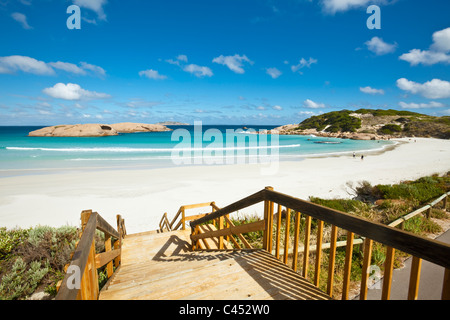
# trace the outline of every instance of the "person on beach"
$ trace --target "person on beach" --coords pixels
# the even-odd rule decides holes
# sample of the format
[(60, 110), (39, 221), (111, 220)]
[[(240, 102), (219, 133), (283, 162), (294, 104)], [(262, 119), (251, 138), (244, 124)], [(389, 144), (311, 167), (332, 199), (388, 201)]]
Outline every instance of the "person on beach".
[(364, 155), (361, 155), (361, 160), (364, 160)]

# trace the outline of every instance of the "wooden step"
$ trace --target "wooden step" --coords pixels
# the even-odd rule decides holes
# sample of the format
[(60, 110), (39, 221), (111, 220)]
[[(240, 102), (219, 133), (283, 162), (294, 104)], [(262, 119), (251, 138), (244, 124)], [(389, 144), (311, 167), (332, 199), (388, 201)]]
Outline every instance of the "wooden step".
[[(156, 232), (136, 234), (128, 236), (123, 240), (122, 255), (122, 264), (109, 283), (107, 288), (101, 289), (100, 300), (157, 299), (297, 299), (329, 299), (329, 297), (267, 252), (262, 250), (216, 251), (207, 250), (191, 252), (190, 230), (180, 230), (163, 233)], [(209, 226), (204, 228), (213, 228)]]

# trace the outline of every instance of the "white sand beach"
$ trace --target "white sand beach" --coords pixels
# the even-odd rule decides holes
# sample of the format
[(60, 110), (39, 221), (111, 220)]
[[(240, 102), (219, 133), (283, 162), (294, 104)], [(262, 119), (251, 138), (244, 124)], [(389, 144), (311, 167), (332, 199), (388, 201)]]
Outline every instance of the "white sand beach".
[[(61, 226), (67, 224), (78, 226), (81, 210), (90, 209), (98, 212), (114, 226), (116, 213), (124, 217), (128, 233), (133, 233), (157, 229), (162, 215), (167, 212), (170, 220), (181, 205), (215, 201), (218, 206), (222, 207), (260, 190), (267, 186), (272, 186), (275, 190), (304, 199), (312, 195), (326, 198), (337, 197), (350, 197), (346, 183), (366, 180), (373, 184), (389, 184), (436, 173), (440, 174), (450, 171), (450, 140), (418, 138), (416, 139), (399, 139), (399, 144), (392, 150), (380, 153), (366, 153), (363, 160), (347, 155), (336, 157), (310, 158), (300, 161), (281, 161), (274, 175), (261, 175), (261, 164), (243, 164), (212, 166), (193, 166), (158, 169), (113, 169), (93, 171), (69, 171), (65, 173), (51, 173), (27, 175), (0, 178), (0, 226), (10, 227), (29, 227), (39, 225)], [(260, 208), (256, 207), (246, 212), (253, 213)]]

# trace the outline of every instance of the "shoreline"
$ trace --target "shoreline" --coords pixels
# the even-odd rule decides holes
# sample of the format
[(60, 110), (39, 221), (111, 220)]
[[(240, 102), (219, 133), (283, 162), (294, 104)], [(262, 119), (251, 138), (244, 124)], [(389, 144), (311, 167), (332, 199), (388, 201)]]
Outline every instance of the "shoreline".
[[(0, 178), (0, 226), (11, 228), (16, 227), (30, 227), (38, 225), (62, 226), (67, 224), (78, 226), (81, 211), (88, 209), (99, 212), (108, 222), (113, 223), (117, 214), (121, 214), (124, 219), (129, 233), (156, 230), (165, 211), (171, 220), (181, 205), (214, 201), (221, 208), (254, 193), (268, 186), (273, 186), (274, 190), (307, 200), (309, 196), (328, 198), (350, 198), (347, 182), (355, 183), (365, 180), (373, 184), (390, 184), (436, 173), (441, 174), (450, 170), (450, 140), (419, 138), (410, 140), (400, 139), (397, 144), (372, 153), (364, 153), (364, 160), (352, 157), (352, 152), (335, 156), (305, 158), (300, 161), (280, 161), (273, 175), (263, 175), (264, 164), (203, 165), (181, 166), (166, 168), (115, 168), (86, 170), (82, 168), (68, 172), (33, 174)], [(244, 212), (261, 214), (261, 208), (256, 205)], [(205, 213), (200, 210), (187, 213), (191, 214)]]
[[(152, 170), (164, 168), (187, 167), (194, 166), (188, 164), (178, 165), (166, 160), (163, 163), (159, 158), (139, 159), (141, 158), (133, 159), (125, 158), (127, 159), (114, 159), (102, 160), (110, 163), (109, 165), (99, 166), (94, 166), (93, 163), (100, 162), (95, 159), (87, 159), (82, 162), (89, 163), (89, 166), (78, 166), (66, 167), (62, 166), (58, 167), (22, 168), (0, 169), (0, 179), (7, 177), (11, 177), (27, 175), (40, 175), (64, 173), (68, 171), (76, 172), (74, 171), (117, 170), (134, 170), (141, 169)], [(279, 161), (283, 162), (290, 161), (302, 161), (306, 159), (314, 159), (346, 156), (355, 153), (369, 155), (380, 154), (395, 149), (398, 144), (405, 143), (406, 139), (411, 140), (411, 138), (400, 138), (398, 139), (392, 139), (393, 144), (385, 144), (378, 148), (370, 149), (365, 149), (350, 151), (340, 151), (324, 153), (317, 153), (297, 155), (281, 154)], [(202, 163), (197, 165), (220, 166), (236, 165), (236, 163), (230, 164), (225, 163), (213, 164), (206, 164)], [(79, 161), (71, 160), (64, 160), (70, 162), (76, 163)], [(246, 155), (244, 161), (249, 162)], [(259, 159), (257, 162), (261, 162)], [(62, 163), (58, 160), (57, 162)]]

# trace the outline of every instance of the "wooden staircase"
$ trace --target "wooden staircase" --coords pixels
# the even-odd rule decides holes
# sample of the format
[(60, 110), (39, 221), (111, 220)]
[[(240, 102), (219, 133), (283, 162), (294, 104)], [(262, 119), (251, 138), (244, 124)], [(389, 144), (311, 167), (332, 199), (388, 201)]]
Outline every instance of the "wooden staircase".
[(121, 265), (109, 282), (100, 292), (99, 300), (162, 299), (166, 300), (183, 299), (190, 300), (215, 299), (219, 300), (264, 299), (329, 299), (331, 298), (266, 251), (257, 249), (253, 250), (223, 251), (216, 250), (200, 251), (192, 251), (190, 243), (190, 230), (179, 230), (168, 232), (150, 232), (127, 235), (122, 244), (122, 256)]
[[(412, 255), (413, 259), (408, 290), (408, 299), (417, 299), (420, 277), (420, 268), (422, 259), (445, 268), (442, 288), (437, 288), (443, 300), (450, 300), (450, 245), (418, 236), (396, 228), (376, 223), (360, 217), (321, 206), (274, 191), (270, 186), (220, 209), (213, 202), (181, 206), (171, 223), (165, 213), (162, 217), (159, 230), (127, 235), (123, 218), (117, 214), (117, 230), (110, 225), (96, 212), (87, 209), (81, 213), (82, 234), (66, 270), (64, 278), (58, 285), (57, 300), (81, 300), (182, 299), (191, 300), (292, 299), (300, 300), (337, 298), (334, 292), (334, 277), (338, 270), (336, 264), (337, 248), (341, 242), (345, 245), (345, 260), (342, 270), (341, 299), (349, 300), (350, 278), (352, 271), (353, 247), (356, 243), (355, 234), (363, 241), (360, 299), (366, 299), (368, 287), (373, 243), (377, 242), (386, 248), (382, 290), (382, 299), (390, 299), (395, 254), (396, 250)], [(258, 221), (234, 224), (229, 215), (259, 203), (264, 203), (264, 218)], [(262, 249), (255, 249), (242, 234), (262, 231)], [(104, 251), (96, 253), (96, 230), (104, 233)], [(99, 292), (98, 269), (105, 271), (109, 280)], [(210, 207), (211, 212), (186, 216), (186, 210)], [(447, 208), (449, 192), (429, 204), (430, 208), (440, 202)], [(328, 242), (323, 244), (324, 225), (331, 231)], [(311, 235), (313, 220), (317, 234), (313, 242)], [(327, 254), (327, 266), (323, 265), (322, 256)], [(337, 241), (340, 230), (342, 241)], [(319, 290), (326, 285), (326, 291)], [(323, 274), (328, 276), (321, 280)]]

